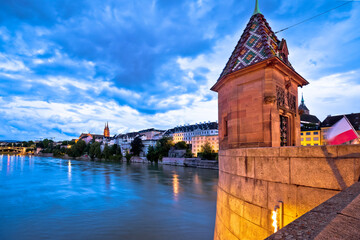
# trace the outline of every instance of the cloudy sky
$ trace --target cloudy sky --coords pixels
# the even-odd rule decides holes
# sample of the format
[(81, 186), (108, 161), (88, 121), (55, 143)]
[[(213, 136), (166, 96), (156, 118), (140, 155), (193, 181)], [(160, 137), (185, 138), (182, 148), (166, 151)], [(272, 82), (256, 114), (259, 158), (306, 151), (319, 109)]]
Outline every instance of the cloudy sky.
[[(14, 1), (0, 0), (0, 125), (0, 139), (26, 140), (53, 137), (57, 140), (68, 139), (78, 136), (81, 132), (102, 133), (105, 121), (109, 121), (111, 135), (152, 127), (164, 129), (183, 124), (217, 120), (217, 94), (209, 90), (219, 76), (253, 12), (255, 0), (230, 0), (226, 1), (210, 0), (184, 1), (162, 0), (85, 0), (18, 0)], [(278, 34), (279, 38), (287, 39), (292, 66), (311, 83), (298, 91), (304, 94), (306, 104), (312, 113), (322, 120), (328, 115), (360, 112), (360, 69), (359, 62), (360, 32), (358, 26), (360, 19), (360, 2), (353, 2), (313, 20)], [(260, 8), (272, 28), (276, 31), (344, 3), (336, 0), (260, 0)]]

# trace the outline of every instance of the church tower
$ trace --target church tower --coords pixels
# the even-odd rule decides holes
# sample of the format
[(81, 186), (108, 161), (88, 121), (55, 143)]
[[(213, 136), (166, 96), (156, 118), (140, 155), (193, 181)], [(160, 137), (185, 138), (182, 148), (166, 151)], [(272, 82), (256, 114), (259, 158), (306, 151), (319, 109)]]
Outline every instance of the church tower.
[(304, 99), (302, 94), (302, 98), (300, 106), (298, 107), (299, 113), (300, 115), (304, 114), (309, 115), (310, 113), (309, 109), (307, 108), (304, 102)]
[(108, 125), (108, 121), (105, 125), (104, 132), (104, 137), (110, 137), (110, 131)]
[(285, 39), (279, 40), (260, 11), (258, 1), (256, 0), (255, 10), (243, 33), (219, 78), (211, 90), (218, 92), (218, 105), (219, 135), (220, 150), (249, 147), (263, 147), (296, 146), (300, 145), (300, 118), (298, 112), (298, 87), (309, 83), (295, 71), (288, 59), (289, 53)]

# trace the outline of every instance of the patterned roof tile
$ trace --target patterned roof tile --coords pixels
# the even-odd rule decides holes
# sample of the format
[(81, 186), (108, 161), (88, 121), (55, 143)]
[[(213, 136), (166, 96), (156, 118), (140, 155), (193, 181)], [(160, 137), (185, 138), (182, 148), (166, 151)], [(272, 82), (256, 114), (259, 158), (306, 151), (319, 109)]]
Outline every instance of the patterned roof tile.
[(252, 16), (243, 33), (235, 48), (218, 80), (231, 73), (239, 70), (272, 57), (276, 56), (280, 58), (285, 64), (292, 68), (292, 67), (288, 60), (287, 56), (288, 54), (286, 45), (286, 41), (283, 39), (280, 41), (272, 30), (268, 23), (264, 17), (260, 12)]

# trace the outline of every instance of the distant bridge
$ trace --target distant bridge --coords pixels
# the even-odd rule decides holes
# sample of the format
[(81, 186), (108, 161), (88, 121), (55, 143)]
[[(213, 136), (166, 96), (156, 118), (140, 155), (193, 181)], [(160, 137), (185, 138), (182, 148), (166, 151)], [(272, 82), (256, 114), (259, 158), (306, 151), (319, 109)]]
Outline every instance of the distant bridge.
[(32, 151), (33, 153), (34, 149), (33, 147), (0, 147), (0, 154), (27, 154), (29, 151), (29, 149), (31, 153)]

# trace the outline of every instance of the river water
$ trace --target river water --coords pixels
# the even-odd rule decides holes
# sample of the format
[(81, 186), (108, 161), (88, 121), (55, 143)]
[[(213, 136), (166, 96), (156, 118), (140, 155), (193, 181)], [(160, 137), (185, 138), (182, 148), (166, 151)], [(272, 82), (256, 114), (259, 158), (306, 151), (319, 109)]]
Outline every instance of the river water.
[(122, 239), (164, 239), (168, 240), (195, 239), (213, 239), (216, 209), (216, 190), (218, 178), (218, 172), (213, 170), (164, 166), (163, 165), (103, 163), (28, 156), (16, 156), (0, 155), (0, 239)]

